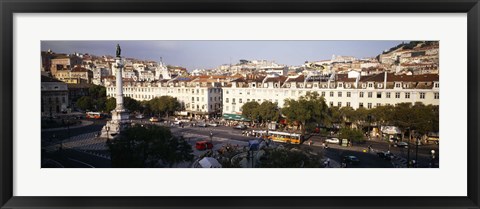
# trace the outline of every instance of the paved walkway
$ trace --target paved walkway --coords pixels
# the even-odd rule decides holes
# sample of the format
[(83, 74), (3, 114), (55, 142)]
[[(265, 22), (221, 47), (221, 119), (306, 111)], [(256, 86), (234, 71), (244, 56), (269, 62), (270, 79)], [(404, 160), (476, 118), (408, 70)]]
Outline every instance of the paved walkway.
[[(107, 159), (110, 159), (110, 155), (107, 147), (105, 138), (96, 138), (95, 136), (98, 132), (91, 132), (93, 133), (88, 133), (80, 135), (75, 136), (68, 139), (63, 140), (63, 147), (68, 149), (72, 149), (88, 154)], [(58, 150), (60, 145), (57, 143), (51, 143), (42, 148), (48, 151), (53, 151)]]

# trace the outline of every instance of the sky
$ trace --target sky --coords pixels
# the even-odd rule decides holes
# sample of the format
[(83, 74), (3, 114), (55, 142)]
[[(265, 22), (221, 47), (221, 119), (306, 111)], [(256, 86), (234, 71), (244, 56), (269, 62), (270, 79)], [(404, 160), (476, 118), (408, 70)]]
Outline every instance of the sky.
[(312, 41), (308, 40), (294, 41), (239, 41), (235, 40), (215, 41), (128, 41), (123, 40), (111, 41), (41, 41), (41, 50), (45, 51), (49, 49), (56, 53), (87, 53), (98, 56), (105, 55), (115, 55), (116, 45), (120, 44), (123, 57), (134, 58), (142, 60), (147, 60), (160, 61), (161, 56), (165, 64), (174, 65), (185, 67), (189, 70), (206, 68), (205, 69), (214, 68), (223, 64), (233, 64), (238, 63), (240, 59), (252, 60), (257, 59), (262, 59), (274, 61), (279, 64), (291, 66), (297, 66), (301, 65), (306, 61), (315, 61), (331, 59), (332, 55), (354, 56), (358, 58), (371, 57), (375, 57), (383, 51), (402, 43), (403, 40), (393, 41)]

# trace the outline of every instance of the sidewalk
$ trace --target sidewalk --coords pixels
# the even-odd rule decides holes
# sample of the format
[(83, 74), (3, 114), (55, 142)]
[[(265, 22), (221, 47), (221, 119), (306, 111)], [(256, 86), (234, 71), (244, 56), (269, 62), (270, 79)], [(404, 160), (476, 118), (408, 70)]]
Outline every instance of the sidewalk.
[(95, 122), (91, 121), (81, 120), (81, 124), (79, 125), (78, 125), (67, 127), (54, 128), (48, 129), (43, 129), (40, 131), (45, 132), (53, 131), (64, 130), (78, 128), (88, 126), (93, 124)]

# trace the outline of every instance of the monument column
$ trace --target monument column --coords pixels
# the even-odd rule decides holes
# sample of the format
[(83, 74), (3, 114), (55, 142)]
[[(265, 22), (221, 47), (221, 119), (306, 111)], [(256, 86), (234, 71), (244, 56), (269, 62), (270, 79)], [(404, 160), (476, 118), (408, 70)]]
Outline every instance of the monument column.
[(123, 65), (122, 61), (120, 57), (116, 57), (115, 59), (116, 75), (116, 110), (122, 110), (124, 109), (123, 104), (123, 80), (122, 75)]
[(102, 132), (102, 137), (110, 138), (114, 138), (118, 136), (123, 129), (128, 125), (129, 113), (123, 105), (123, 81), (122, 74), (123, 64), (121, 56), (121, 50), (119, 45), (117, 44), (115, 63), (114, 67), (116, 68), (116, 107), (111, 113), (113, 118), (103, 127)]

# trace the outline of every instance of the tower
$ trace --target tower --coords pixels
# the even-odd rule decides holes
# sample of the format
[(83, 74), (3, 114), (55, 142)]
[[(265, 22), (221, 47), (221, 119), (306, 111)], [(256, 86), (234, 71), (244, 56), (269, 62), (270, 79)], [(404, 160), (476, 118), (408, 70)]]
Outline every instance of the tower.
[(110, 138), (114, 138), (128, 125), (129, 119), (129, 114), (128, 110), (124, 108), (123, 103), (123, 87), (122, 72), (124, 65), (121, 56), (121, 50), (119, 45), (117, 44), (116, 56), (115, 60), (116, 76), (116, 108), (112, 112), (112, 118), (102, 129), (102, 137)]

